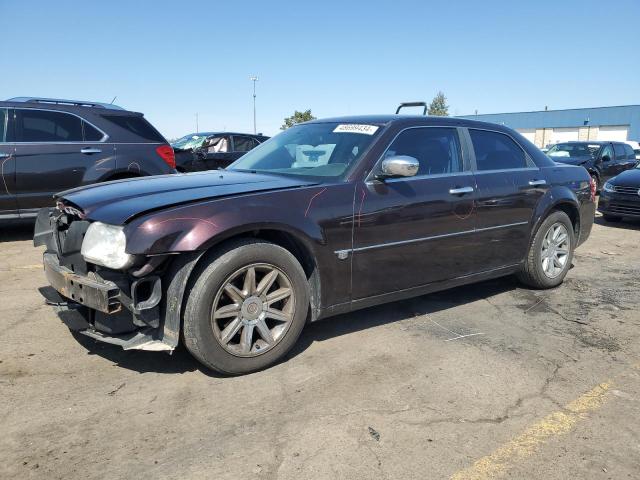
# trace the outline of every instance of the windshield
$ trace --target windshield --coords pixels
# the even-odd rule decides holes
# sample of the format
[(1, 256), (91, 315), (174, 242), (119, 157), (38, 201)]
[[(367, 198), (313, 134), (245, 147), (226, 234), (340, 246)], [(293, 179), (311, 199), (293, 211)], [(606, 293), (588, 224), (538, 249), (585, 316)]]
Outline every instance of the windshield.
[(194, 133), (185, 136), (170, 144), (175, 149), (181, 149), (185, 150), (200, 147), (204, 141), (208, 136), (205, 134), (201, 134)]
[(558, 144), (554, 145), (546, 152), (548, 156), (557, 157), (583, 157), (588, 156), (595, 157), (601, 145), (595, 144), (565, 143), (563, 144)]
[(379, 132), (381, 127), (374, 125), (330, 123), (313, 123), (294, 126), (288, 129), (250, 151), (230, 166), (228, 170), (245, 170), (326, 178), (336, 178), (342, 176), (351, 165), (355, 164)]

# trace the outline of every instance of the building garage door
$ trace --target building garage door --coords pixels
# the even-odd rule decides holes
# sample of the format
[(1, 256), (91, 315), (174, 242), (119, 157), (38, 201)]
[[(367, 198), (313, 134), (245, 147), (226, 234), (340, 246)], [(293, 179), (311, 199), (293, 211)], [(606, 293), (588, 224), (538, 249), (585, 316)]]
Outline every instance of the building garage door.
[(615, 141), (626, 141), (627, 139), (629, 125), (624, 125), (622, 126), (600, 126), (598, 134), (598, 140)]
[(552, 136), (552, 143), (558, 143), (572, 141), (577, 141), (579, 138), (579, 127), (570, 127), (568, 128), (554, 128)]
[(535, 140), (535, 134), (536, 130), (534, 129), (516, 129), (516, 131), (520, 133), (522, 135), (528, 140), (532, 142), (536, 141)]

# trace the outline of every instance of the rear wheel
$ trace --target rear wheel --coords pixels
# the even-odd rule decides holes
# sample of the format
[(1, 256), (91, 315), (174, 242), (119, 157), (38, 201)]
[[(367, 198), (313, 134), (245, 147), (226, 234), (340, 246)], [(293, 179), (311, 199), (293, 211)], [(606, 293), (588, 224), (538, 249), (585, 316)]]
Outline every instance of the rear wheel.
[(309, 306), (308, 282), (301, 266), (294, 256), (284, 248), (268, 242), (252, 240), (243, 240), (232, 243), (213, 253), (210, 262), (202, 267), (188, 298), (185, 310), (183, 331), (185, 344), (190, 352), (202, 363), (210, 368), (225, 374), (240, 374), (252, 372), (269, 366), (281, 359), (293, 346), (305, 325)]
[(622, 219), (622, 217), (609, 215), (607, 214), (603, 214), (603, 219), (608, 222), (616, 223), (621, 221)]
[(523, 269), (518, 276), (522, 282), (535, 288), (552, 288), (562, 283), (571, 265), (575, 243), (575, 238), (572, 224), (567, 214), (561, 211), (554, 211), (544, 220), (531, 241)]

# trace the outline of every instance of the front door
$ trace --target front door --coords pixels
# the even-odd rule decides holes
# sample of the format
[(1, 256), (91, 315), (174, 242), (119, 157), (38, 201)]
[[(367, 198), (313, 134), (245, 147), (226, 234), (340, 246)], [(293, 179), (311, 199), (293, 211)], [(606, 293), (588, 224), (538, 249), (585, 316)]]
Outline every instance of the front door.
[[(418, 159), (420, 166), (416, 176), (376, 180), (372, 177), (357, 187), (354, 202), (354, 238), (352, 278), (352, 295), (354, 300), (409, 289), (471, 273), (474, 254), (466, 245), (469, 236), (473, 234), (475, 219), (473, 206), (475, 194), (475, 182), (467, 161), (463, 161), (460, 136), (458, 128), (432, 127), (407, 128), (399, 134), (389, 147), (383, 157), (405, 155)], [(375, 175), (380, 168), (380, 161), (371, 174)]]
[(4, 217), (14, 217), (17, 213), (17, 204), (15, 196), (15, 145), (11, 143), (13, 121), (9, 118), (13, 111), (5, 108), (0, 108), (0, 207), (0, 220)]
[(475, 174), (477, 186), (476, 215), (476, 233), (473, 247), (477, 250), (475, 271), (485, 271), (516, 264), (523, 260), (529, 244), (529, 234), (534, 211), (539, 200), (549, 187), (540, 170), (526, 154), (522, 147), (509, 135), (496, 131), (477, 129), (468, 129), (468, 136), (474, 154)]

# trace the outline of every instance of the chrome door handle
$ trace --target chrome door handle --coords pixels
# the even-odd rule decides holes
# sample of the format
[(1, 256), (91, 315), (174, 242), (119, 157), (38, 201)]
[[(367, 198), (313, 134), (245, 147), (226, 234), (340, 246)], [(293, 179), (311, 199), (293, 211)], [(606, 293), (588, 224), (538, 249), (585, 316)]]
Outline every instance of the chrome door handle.
[(527, 183), (531, 186), (537, 186), (546, 185), (546, 180), (532, 180)]
[(101, 149), (88, 147), (86, 148), (82, 148), (80, 151), (81, 153), (86, 154), (90, 154), (101, 153)]
[(462, 187), (458, 188), (453, 188), (448, 191), (452, 195), (457, 195), (469, 193), (473, 193), (474, 189), (473, 187)]

